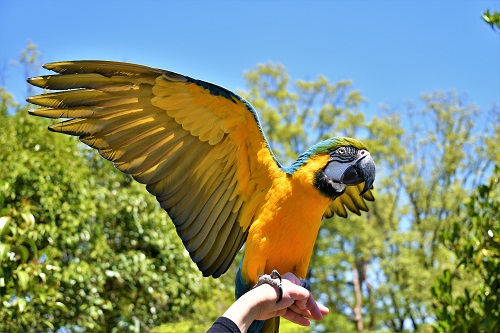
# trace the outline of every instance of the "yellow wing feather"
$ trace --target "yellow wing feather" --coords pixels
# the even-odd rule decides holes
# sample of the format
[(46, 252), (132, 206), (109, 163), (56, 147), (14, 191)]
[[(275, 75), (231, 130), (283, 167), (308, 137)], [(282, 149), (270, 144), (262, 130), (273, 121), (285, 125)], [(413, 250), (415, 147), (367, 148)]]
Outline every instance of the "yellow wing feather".
[(193, 260), (204, 274), (217, 277), (225, 272), (244, 242), (255, 210), (263, 196), (258, 195), (271, 185), (272, 175), (279, 172), (279, 167), (268, 147), (255, 114), (250, 105), (236, 95), (220, 87), (171, 72), (133, 64), (99, 61), (78, 61), (47, 64), (45, 68), (62, 74), (29, 79), (30, 84), (45, 88), (60, 91), (32, 97), (27, 101), (45, 108), (33, 110), (31, 114), (51, 118), (68, 118), (68, 120), (52, 125), (50, 130), (77, 136), (86, 144), (97, 149), (103, 157), (113, 162), (117, 168), (145, 184), (148, 191), (156, 196), (162, 207), (168, 212)]

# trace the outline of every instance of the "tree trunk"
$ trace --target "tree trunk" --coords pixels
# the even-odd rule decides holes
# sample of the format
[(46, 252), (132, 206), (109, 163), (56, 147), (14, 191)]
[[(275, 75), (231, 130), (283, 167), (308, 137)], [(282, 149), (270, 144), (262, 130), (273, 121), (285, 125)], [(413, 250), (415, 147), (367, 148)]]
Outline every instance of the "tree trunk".
[(362, 315), (361, 308), (362, 310), (362, 298), (360, 278), (357, 267), (355, 266), (354, 265), (352, 270), (353, 276), (353, 281), (355, 294), (356, 302), (354, 309), (354, 320), (356, 324), (356, 328), (358, 332), (363, 332), (364, 330)]
[(368, 264), (366, 261), (363, 266), (363, 279), (366, 285), (367, 290), (368, 294), (368, 301), (369, 321), (368, 328), (370, 331), (374, 331), (375, 329), (376, 312), (375, 299), (372, 286), (369, 280), (368, 279), (368, 273), (367, 275), (368, 268)]

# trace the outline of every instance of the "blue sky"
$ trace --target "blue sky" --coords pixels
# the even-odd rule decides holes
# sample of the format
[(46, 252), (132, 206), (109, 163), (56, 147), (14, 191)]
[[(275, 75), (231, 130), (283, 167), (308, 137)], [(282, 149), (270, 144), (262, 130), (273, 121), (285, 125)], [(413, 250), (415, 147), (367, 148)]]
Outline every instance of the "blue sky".
[(416, 100), (421, 93), (437, 90), (455, 90), (464, 95), (467, 102), (478, 104), (484, 111), (500, 101), (500, 34), (494, 32), (481, 19), (481, 12), (487, 9), (500, 11), (500, 2), (496, 1), (212, 1), (46, 1), (0, 0), (0, 81), (19, 103), (27, 96), (23, 70), (11, 62), (17, 59), (29, 40), (39, 46), (44, 62), (81, 59), (97, 59), (126, 61), (167, 69), (219, 84), (233, 91), (244, 88), (243, 73), (259, 63), (274, 62), (285, 66), (293, 79), (313, 79), (323, 74), (332, 82), (349, 78), (369, 101), (364, 108), (367, 113), (376, 113), (380, 102), (402, 110), (407, 101)]

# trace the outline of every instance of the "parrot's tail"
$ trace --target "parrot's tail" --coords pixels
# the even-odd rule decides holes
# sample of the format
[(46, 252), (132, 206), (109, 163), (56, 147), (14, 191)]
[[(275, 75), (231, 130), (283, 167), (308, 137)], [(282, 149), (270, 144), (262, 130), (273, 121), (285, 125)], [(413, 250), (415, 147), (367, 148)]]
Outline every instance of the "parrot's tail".
[[(259, 332), (262, 333), (278, 333), (279, 331), (280, 319), (279, 315), (278, 317), (276, 317), (266, 320), (263, 325)], [(250, 332), (250, 331), (251, 330), (247, 331)]]

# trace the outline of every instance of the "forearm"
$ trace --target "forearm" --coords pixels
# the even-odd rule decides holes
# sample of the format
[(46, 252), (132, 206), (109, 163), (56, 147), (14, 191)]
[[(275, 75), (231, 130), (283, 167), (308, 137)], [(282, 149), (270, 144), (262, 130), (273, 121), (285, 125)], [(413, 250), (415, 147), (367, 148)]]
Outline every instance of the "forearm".
[(274, 287), (265, 284), (251, 290), (242, 296), (228, 308), (226, 312), (222, 316), (232, 320), (239, 328), (242, 333), (246, 332), (254, 320), (258, 318), (261, 312), (262, 306), (263, 303), (272, 300), (276, 301), (277, 297)]

